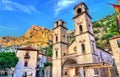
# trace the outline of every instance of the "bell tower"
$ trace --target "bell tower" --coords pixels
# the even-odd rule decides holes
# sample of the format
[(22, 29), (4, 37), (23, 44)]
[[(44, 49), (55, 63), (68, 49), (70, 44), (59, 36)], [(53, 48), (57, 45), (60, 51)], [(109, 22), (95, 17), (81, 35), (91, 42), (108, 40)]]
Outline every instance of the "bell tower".
[(85, 32), (89, 32), (92, 36), (93, 35), (92, 24), (91, 19), (92, 19), (90, 15), (88, 13), (88, 8), (85, 3), (81, 2), (83, 3), (81, 3), (76, 6), (75, 7), (74, 9), (75, 15), (74, 19), (73, 17), (75, 24), (75, 35), (77, 35), (81, 34)]
[(79, 54), (83, 56), (89, 57), (90, 60), (88, 62), (86, 58), (84, 62), (83, 60), (83, 63), (92, 63), (97, 61), (96, 51), (96, 47), (93, 33), (92, 24), (91, 19), (92, 19), (90, 15), (88, 13), (88, 8), (86, 4), (82, 2), (83, 3), (81, 3), (76, 6), (75, 6), (74, 10), (75, 14), (75, 17), (72, 19), (74, 19), (75, 29), (75, 37), (77, 48), (77, 54)]
[(68, 50), (67, 46), (68, 48), (67, 39), (67, 28), (65, 27), (66, 23), (62, 20), (59, 20), (54, 23), (53, 36), (53, 58), (52, 56), (53, 61), (53, 65), (52, 70), (53, 68), (52, 76), (55, 77), (63, 77), (61, 76), (62, 72), (62, 65), (61, 60), (62, 62), (62, 56), (63, 56), (67, 54), (67, 48)]

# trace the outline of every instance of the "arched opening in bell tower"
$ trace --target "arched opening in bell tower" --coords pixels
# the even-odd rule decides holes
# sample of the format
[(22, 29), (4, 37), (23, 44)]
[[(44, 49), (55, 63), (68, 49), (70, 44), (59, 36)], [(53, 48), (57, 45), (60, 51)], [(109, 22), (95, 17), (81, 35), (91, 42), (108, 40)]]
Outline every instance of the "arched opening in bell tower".
[(78, 8), (77, 11), (78, 14), (82, 13), (82, 9), (80, 8)]

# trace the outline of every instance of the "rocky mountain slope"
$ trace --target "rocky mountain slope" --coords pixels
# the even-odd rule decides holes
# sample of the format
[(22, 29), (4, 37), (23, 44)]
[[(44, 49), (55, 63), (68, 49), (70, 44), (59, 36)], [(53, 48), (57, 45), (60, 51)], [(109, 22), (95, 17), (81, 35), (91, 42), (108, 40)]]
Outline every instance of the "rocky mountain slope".
[(109, 15), (102, 19), (97, 21), (93, 22), (93, 29), (95, 37), (96, 43), (97, 46), (105, 49), (109, 49), (110, 48), (109, 41), (110, 38), (116, 35), (119, 35), (118, 30), (117, 22), (116, 17), (116, 15), (114, 14), (110, 15)]
[(46, 28), (35, 25), (33, 25), (23, 36), (17, 37), (13, 38), (15, 37), (6, 36), (8, 37), (1, 37), (0, 40), (0, 44), (3, 46), (8, 46), (19, 45), (17, 46), (26, 45), (41, 46), (45, 46), (49, 45), (47, 44), (49, 40), (52, 40), (52, 30), (46, 29)]
[[(52, 40), (53, 36), (52, 35), (52, 30), (46, 29), (46, 28), (35, 25), (33, 26), (22, 36), (16, 38), (10, 37), (9, 36), (0, 38), (0, 44), (3, 46), (8, 46), (19, 45), (17, 46), (26, 45), (42, 46), (46, 46), (48, 45), (48, 41), (51, 40)], [(93, 29), (95, 37), (96, 43), (97, 46), (102, 48), (107, 49), (110, 47), (109, 42), (109, 38), (110, 38), (115, 35), (119, 35), (117, 28), (116, 15), (114, 14), (112, 15), (106, 16), (106, 17), (100, 20), (93, 22)], [(69, 31), (67, 32), (68, 36), (68, 43), (71, 44), (74, 40), (74, 33), (73, 31)]]

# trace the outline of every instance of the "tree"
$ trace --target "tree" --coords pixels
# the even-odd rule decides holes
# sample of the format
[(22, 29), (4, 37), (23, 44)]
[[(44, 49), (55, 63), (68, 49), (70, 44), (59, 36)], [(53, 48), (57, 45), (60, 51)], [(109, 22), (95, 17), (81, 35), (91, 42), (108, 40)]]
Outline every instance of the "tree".
[(48, 47), (41, 48), (40, 50), (47, 55), (47, 56), (52, 57), (53, 53), (53, 49), (52, 51), (53, 47), (52, 42), (51, 40), (49, 43), (48, 41)]
[(13, 52), (0, 52), (0, 69), (4, 69), (5, 70), (7, 68), (15, 67), (18, 61), (18, 57), (15, 56), (17, 55)]

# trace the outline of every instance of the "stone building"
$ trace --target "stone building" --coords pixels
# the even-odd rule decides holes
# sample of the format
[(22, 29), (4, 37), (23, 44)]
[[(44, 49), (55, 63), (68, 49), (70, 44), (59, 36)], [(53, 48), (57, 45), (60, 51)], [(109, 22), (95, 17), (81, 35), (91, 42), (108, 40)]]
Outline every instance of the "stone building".
[(52, 77), (52, 67), (50, 66), (48, 66), (44, 68), (44, 74), (45, 72), (44, 77)]
[[(75, 30), (74, 34), (75, 38), (74, 42), (70, 45), (68, 45), (67, 40), (67, 33), (66, 22), (65, 22), (62, 20), (61, 19), (57, 21), (54, 23), (53, 36), (53, 51), (52, 64), (53, 62), (52, 71), (52, 76), (55, 77), (91, 77), (96, 76), (96, 74), (100, 76), (98, 77), (102, 77), (101, 74), (104, 69), (105, 68), (106, 68), (105, 71), (107, 70), (109, 71), (105, 74), (104, 75), (112, 76), (110, 74), (110, 69), (105, 65), (110, 65), (110, 68), (113, 62), (110, 61), (112, 61), (112, 57), (110, 53), (108, 53), (105, 51), (97, 47), (96, 46), (93, 32), (92, 25), (91, 17), (88, 13), (88, 8), (86, 4), (85, 3), (81, 3), (74, 7), (74, 10), (75, 16), (73, 17)], [(100, 70), (99, 67), (103, 68), (103, 70)], [(102, 56), (105, 55), (106, 53), (106, 56)], [(87, 67), (89, 68), (86, 68)], [(109, 75), (108, 74), (109, 72)]]
[(113, 55), (113, 57), (115, 61), (115, 65), (116, 65), (119, 77), (120, 77), (120, 36), (115, 36), (110, 39), (110, 43)]
[(25, 47), (19, 48), (17, 50), (17, 56), (19, 59), (19, 60), (15, 68), (14, 73), (14, 77), (43, 77), (44, 75), (43, 76), (43, 71), (42, 71), (44, 68), (44, 62), (45, 64), (47, 60), (47, 56), (40, 52), (40, 51), (29, 46)]

